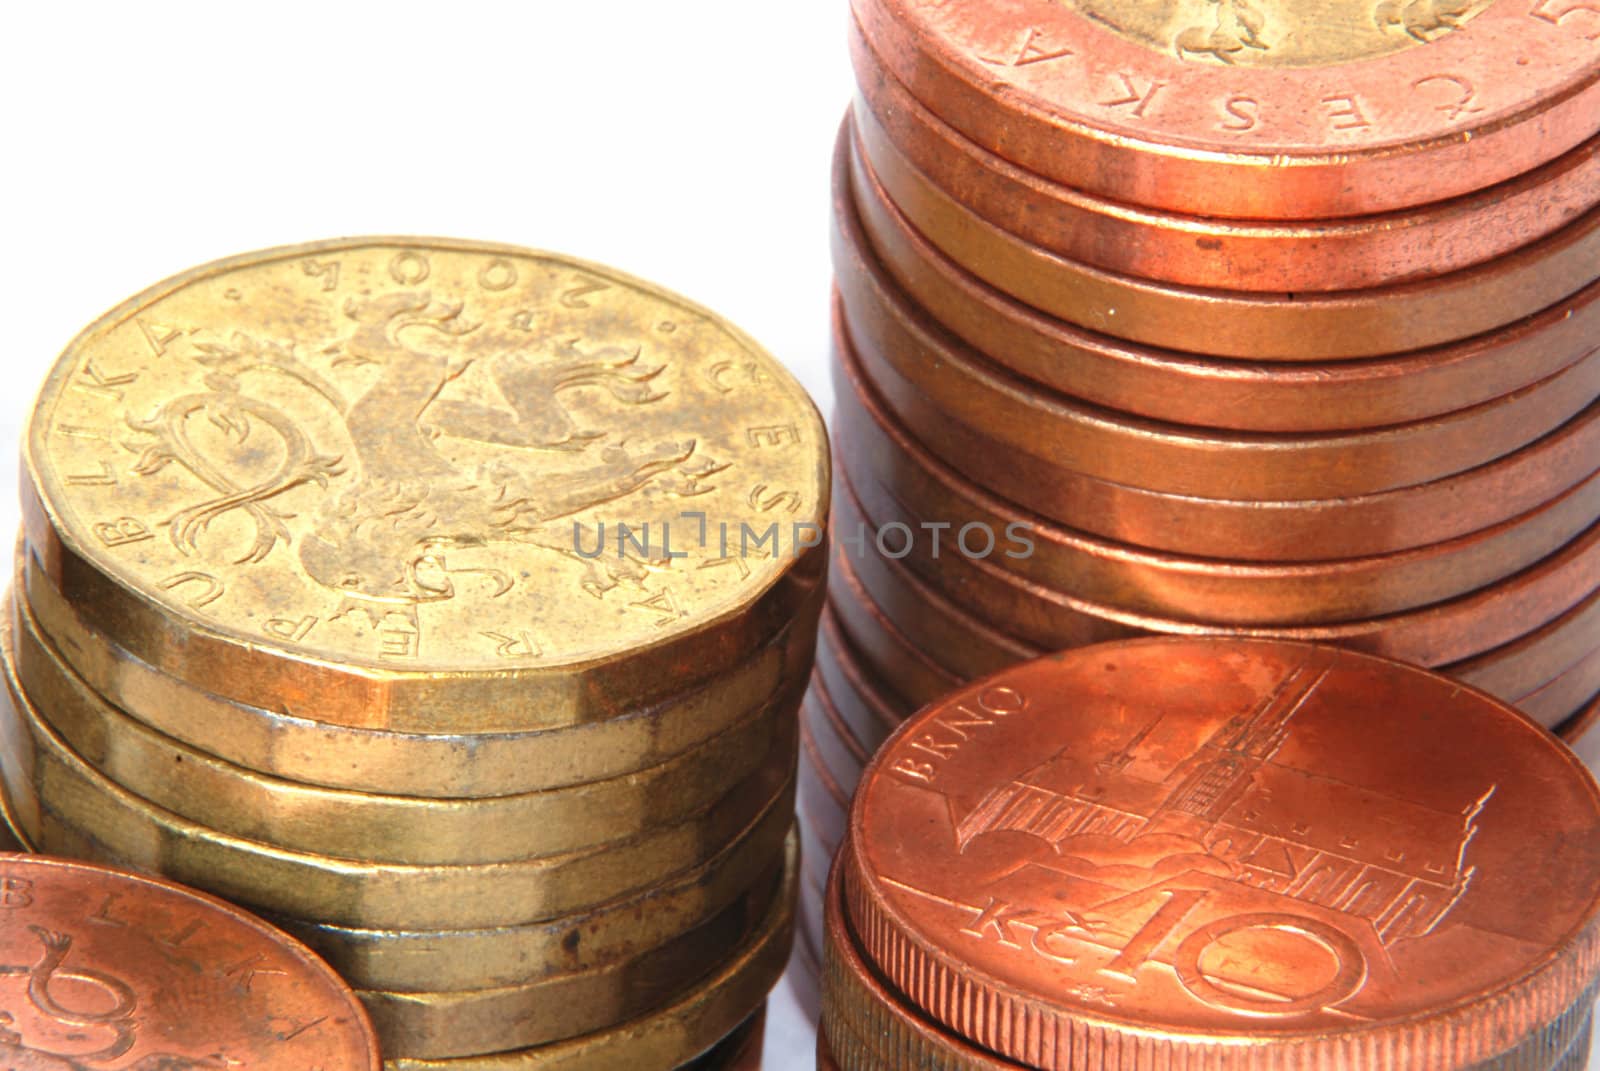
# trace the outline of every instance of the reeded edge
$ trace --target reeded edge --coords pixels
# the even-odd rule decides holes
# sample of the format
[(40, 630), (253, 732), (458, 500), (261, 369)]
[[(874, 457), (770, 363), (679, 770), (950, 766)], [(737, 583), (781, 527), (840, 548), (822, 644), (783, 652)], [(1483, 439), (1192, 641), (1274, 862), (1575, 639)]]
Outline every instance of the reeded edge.
[[(35, 854), (24, 856), (0, 857), (0, 866), (18, 866), (79, 873), (109, 874), (160, 892), (196, 902), (222, 914), (274, 944), (287, 949), (306, 969), (331, 984), (332, 989), (345, 997), (351, 1019), (366, 1039), (371, 1060), (368, 1066), (374, 1071), (380, 1067), (379, 1044), (370, 1017), (348, 984), (319, 956), (296, 938), (266, 923), (247, 911), (216, 896), (155, 876), (112, 865), (90, 863)], [(0, 789), (0, 810), (5, 806), (4, 792)]]
[[(529, 687), (538, 685), (575, 704), (571, 710), (543, 710), (526, 728), (553, 728), (607, 715), (585, 707), (583, 683), (618, 662), (637, 670), (652, 658), (676, 660), (710, 676), (720, 665), (694, 655), (698, 640), (714, 649), (726, 632), (741, 641), (739, 622), (756, 615), (768, 603), (789, 597), (784, 581), (807, 573), (818, 548), (812, 546), (736, 603), (683, 629), (612, 654), (550, 665), (454, 671), (447, 665), (393, 670), (374, 658), (368, 666), (274, 646), (269, 638), (217, 627), (192, 617), (183, 603), (140, 591), (71, 534), (45, 492), (36, 458), (43, 448), (45, 400), (63, 394), (73, 361), (96, 336), (136, 315), (142, 308), (199, 281), (242, 268), (335, 251), (394, 246), (527, 257), (604, 278), (705, 319), (741, 347), (764, 359), (797, 405), (797, 418), (809, 422), (817, 444), (814, 477), (819, 495), (814, 521), (820, 531), (826, 529), (831, 473), (826, 425), (812, 398), (786, 366), (750, 336), (708, 308), (617, 269), (567, 256), (508, 244), (416, 236), (375, 236), (331, 239), (274, 247), (217, 260), (168, 277), (101, 315), (66, 345), (40, 389), (23, 428), (20, 487), (27, 536), (47, 573), (57, 585), (81, 572), (96, 578), (115, 609), (99, 609), (96, 624), (121, 645), (136, 652), (159, 632), (176, 631), (166, 645), (174, 656), (192, 646), (219, 648), (241, 665), (258, 664), (277, 676), (305, 675), (311, 691), (328, 690), (329, 677), (341, 679), (384, 708), (413, 709), (423, 714), (460, 697), (463, 677), (483, 688), (482, 704), (493, 694), (514, 707), (527, 703)], [(184, 658), (146, 660), (198, 686), (206, 685), (184, 673)]]
[[(1049, 998), (985, 976), (945, 949), (927, 942), (877, 889), (861, 856), (867, 795), (858, 793), (850, 815), (845, 851), (839, 857), (848, 916), (866, 956), (917, 1008), (950, 1026), (957, 1018), (975, 1042), (1001, 1048), (1035, 1066), (1068, 1070), (1083, 1061), (1110, 1067), (1162, 1067), (1178, 1061), (1209, 1071), (1321, 1071), (1413, 1071), (1405, 1053), (1448, 1054), (1457, 1064), (1494, 1059), (1496, 1039), (1523, 1036), (1556, 1018), (1600, 978), (1600, 893), (1591, 899), (1588, 911), (1547, 955), (1488, 994), (1463, 998), (1434, 1010), (1329, 1037), (1326, 1033), (1271, 1033), (1272, 1049), (1263, 1050), (1262, 1035), (1218, 1030), (1193, 1031), (1189, 1036), (1081, 1008), (1046, 1007)], [(1422, 674), (1475, 696), (1511, 717), (1571, 768), (1587, 789), (1596, 812), (1600, 814), (1600, 784), (1574, 753), (1538, 724), (1490, 694), (1409, 664), (1359, 651), (1337, 649), (1340, 659), (1375, 661), (1412, 674)], [(879, 777), (895, 740), (919, 727), (915, 716), (882, 747), (861, 778), (866, 785)], [(1196, 645), (1199, 640), (1159, 637), (1117, 641), (1115, 647)], [(1292, 641), (1223, 639), (1221, 646), (1316, 647)], [(965, 685), (957, 694), (975, 693), (1004, 680), (1016, 666)], [(1096, 658), (1110, 643), (1065, 652), (1055, 658)], [(1266, 1050), (1273, 1060), (1264, 1064), (1254, 1058)]]

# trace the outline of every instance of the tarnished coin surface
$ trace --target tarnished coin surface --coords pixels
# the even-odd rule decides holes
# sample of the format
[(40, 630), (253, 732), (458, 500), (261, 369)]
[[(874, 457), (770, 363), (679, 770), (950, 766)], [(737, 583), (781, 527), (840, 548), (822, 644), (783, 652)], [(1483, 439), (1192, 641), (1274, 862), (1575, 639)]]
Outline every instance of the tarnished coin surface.
[(106, 1067), (196, 1071), (222, 1068), (345, 1071), (376, 1071), (380, 1064), (376, 1040), (361, 1004), (332, 971), (305, 948), (234, 907), (166, 882), (78, 863), (36, 857), (0, 856), (0, 1066), (19, 1071), (58, 1071)]
[(562, 726), (618, 714), (730, 666), (792, 614), (800, 593), (789, 580), (818, 554), (829, 486), (822, 421), (798, 384), (752, 341), (706, 310), (605, 267), (516, 248), (422, 239), (352, 239), (274, 250), (217, 262), (162, 283), (101, 318), (66, 348), (42, 390), (25, 443), (27, 535), (46, 572), (95, 629), (156, 668), (245, 704), (334, 724), (419, 732), (491, 732)]
[(1600, 12), (1582, 0), (1010, 0), (857, 0), (852, 6), (868, 40), (915, 96), (970, 139), (1039, 174), (1118, 200), (1195, 214), (1255, 219), (1355, 216), (1445, 200), (1521, 174), (1582, 142), (1600, 127)]
[(1082, 649), (1036, 661), (977, 682), (912, 717), (867, 768), (852, 811), (844, 893), (866, 956), (912, 1004), (976, 1044), (1031, 1066), (1067, 1071), (1121, 1052), (1120, 1067), (1340, 1065), (1379, 1068), (1461, 1067), (1496, 1059), (1590, 990), (1600, 956), (1600, 786), (1561, 743), (1506, 705), (1425, 670), (1315, 645), (1209, 639), (1137, 641)]

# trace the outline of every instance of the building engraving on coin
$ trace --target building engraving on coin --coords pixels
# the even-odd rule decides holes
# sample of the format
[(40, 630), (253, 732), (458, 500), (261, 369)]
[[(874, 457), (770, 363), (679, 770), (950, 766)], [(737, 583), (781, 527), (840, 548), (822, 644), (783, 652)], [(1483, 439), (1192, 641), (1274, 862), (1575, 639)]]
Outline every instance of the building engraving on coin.
[(1092, 0), (1060, 0), (1092, 20), (1148, 47), (1173, 53), (1183, 59), (1245, 65), (1264, 62), (1275, 66), (1320, 66), (1378, 57), (1431, 41), (1459, 28), (1486, 8), (1489, 0), (1385, 0), (1308, 5), (1256, 0), (1152, 0), (1131, 4)]
[(79, 551), (158, 602), (232, 632), (257, 635), (314, 656), (403, 668), (561, 664), (601, 656), (632, 635), (647, 643), (713, 618), (773, 579), (821, 533), (799, 522), (817, 515), (827, 481), (814, 464), (820, 432), (798, 387), (766, 373), (746, 339), (687, 303), (594, 265), (494, 247), (370, 243), (270, 253), (200, 270), (139, 298), (82, 336), (46, 386), (29, 440), (40, 498), (63, 513)]
[[(853, 820), (863, 882), (850, 896), (864, 916), (865, 941), (878, 957), (904, 954), (884, 934), (905, 929), (986, 977), (1083, 1008), (1225, 1030), (1230, 1023), (1372, 1022), (1437, 1002), (1543, 956), (1550, 930), (1570, 925), (1570, 916), (1535, 920), (1510, 909), (1505, 862), (1533, 849), (1517, 843), (1513, 827), (1530, 805), (1529, 785), (1518, 785), (1510, 802), (1492, 763), (1481, 758), (1446, 779), (1436, 778), (1435, 741), (1384, 730), (1391, 751), (1419, 763), (1413, 779), (1401, 763), (1346, 760), (1336, 749), (1360, 732), (1336, 719), (1372, 724), (1381, 714), (1347, 717), (1350, 699), (1361, 669), (1349, 654), (1279, 644), (1298, 657), (1266, 662), (1274, 677), (1250, 667), (1248, 686), (1196, 678), (1194, 692), (1250, 699), (1233, 707), (1201, 698), (1171, 700), (1156, 686), (1119, 693), (1085, 669), (1086, 686), (1005, 674), (891, 742)], [(1438, 696), (1394, 689), (1385, 698), (1419, 707), (1423, 725), (1452, 692), (1441, 683)], [(1137, 656), (1105, 670), (1109, 682), (1142, 672)]]

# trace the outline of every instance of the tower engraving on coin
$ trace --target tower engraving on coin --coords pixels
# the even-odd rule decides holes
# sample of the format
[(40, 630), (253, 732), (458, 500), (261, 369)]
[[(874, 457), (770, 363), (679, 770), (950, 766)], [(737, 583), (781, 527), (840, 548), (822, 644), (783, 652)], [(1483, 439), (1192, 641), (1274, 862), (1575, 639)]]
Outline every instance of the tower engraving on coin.
[(491, 246), (361, 242), (251, 257), (186, 276), (88, 331), (46, 387), (30, 440), (40, 494), (89, 553), (156, 599), (215, 625), (343, 659), (417, 668), (573, 661), (615, 650), (622, 636), (657, 637), (706, 621), (776, 576), (815, 537), (802, 522), (820, 514), (826, 479), (816, 462), (822, 432), (797, 386), (767, 372), (752, 345), (709, 315), (667, 295), (590, 265)]

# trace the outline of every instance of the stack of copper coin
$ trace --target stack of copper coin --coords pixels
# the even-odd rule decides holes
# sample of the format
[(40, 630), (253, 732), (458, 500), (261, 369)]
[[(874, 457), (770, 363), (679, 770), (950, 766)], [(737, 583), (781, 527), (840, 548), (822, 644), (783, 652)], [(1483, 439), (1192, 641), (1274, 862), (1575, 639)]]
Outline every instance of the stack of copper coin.
[(1510, 701), (1579, 746), (1600, 706), (1600, 96), (1600, 18), (1589, 5), (1521, 0), (1296, 4), (1267, 0), (1108, 3), (1103, 0), (855, 0), (852, 47), (860, 91), (836, 155), (836, 558), (817, 686), (806, 719), (802, 817), (823, 851), (834, 843), (860, 764), (900, 717), (964, 681), (1049, 650), (1140, 635), (1218, 633), (1336, 643), (1434, 667)]
[(1600, 972), (1600, 784), (1561, 742), (1507, 704), (1428, 670), (1334, 647), (1266, 640), (1153, 638), (1092, 646), (1019, 665), (969, 686), (910, 718), (866, 769), (827, 893), (821, 1060), (844, 1071), (1152, 1069), (1358, 1068), (1362, 1071), (1449, 1071), (1492, 1068), (1573, 1071), (1586, 1067)]
[(359, 992), (394, 1068), (734, 1067), (751, 1052), (761, 1009), (788, 956), (798, 867), (792, 808), (799, 700), (808, 679), (823, 588), (829, 456), (820, 417), (797, 383), (749, 339), (704, 309), (606, 268), (518, 248), (375, 238), (268, 251), (203, 267), (157, 286), (94, 323), (61, 356), (40, 396), (24, 446), (24, 535), (3, 643), (9, 686), (0, 769), (17, 831), (36, 849), (156, 871), (256, 910), (322, 953)]

